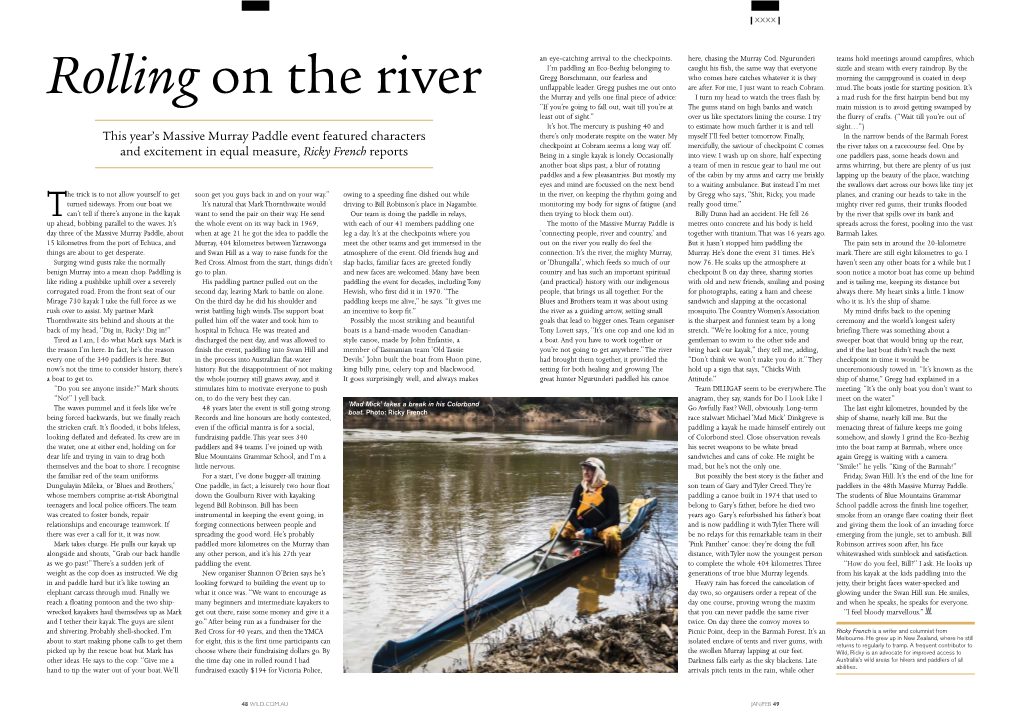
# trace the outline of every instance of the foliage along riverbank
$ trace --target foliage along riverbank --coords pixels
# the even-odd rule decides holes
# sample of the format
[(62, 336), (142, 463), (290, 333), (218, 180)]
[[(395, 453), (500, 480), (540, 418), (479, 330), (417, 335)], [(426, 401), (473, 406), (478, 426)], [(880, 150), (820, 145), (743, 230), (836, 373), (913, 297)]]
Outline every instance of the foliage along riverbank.
[(511, 628), (506, 638), (475, 664), (475, 673), (676, 673), (678, 669), (678, 607), (610, 617), (558, 635), (547, 629), (528, 639), (515, 627)]
[(657, 544), (651, 569), (638, 576), (644, 590), (639, 598), (637, 612), (590, 621), (581, 627), (558, 635), (547, 626), (528, 636), (516, 624), (509, 627), (506, 637), (494, 643), (472, 667), (462, 672), (499, 673), (678, 673), (678, 613), (679, 605), (677, 557), (654, 523), (645, 533), (644, 541)]

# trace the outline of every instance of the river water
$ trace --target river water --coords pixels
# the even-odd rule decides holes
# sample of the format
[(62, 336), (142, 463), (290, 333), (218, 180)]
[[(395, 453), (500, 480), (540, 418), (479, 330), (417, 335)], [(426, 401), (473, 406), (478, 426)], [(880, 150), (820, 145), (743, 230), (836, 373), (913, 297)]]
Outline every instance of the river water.
[[(678, 448), (676, 423), (627, 424), (566, 422), (558, 423), (501, 423), (461, 426), (416, 424), (406, 429), (368, 424), (343, 430), (343, 649), (345, 666), (352, 672), (370, 672), (373, 655), (387, 639), (403, 640), (461, 596), (462, 588), (453, 547), (457, 526), (467, 558), (486, 577), (548, 539), (548, 527), (566, 517), (573, 490), (581, 478), (580, 462), (591, 455), (602, 459), (623, 503), (643, 495), (648, 487), (660, 501), (651, 521), (675, 554), (678, 541)], [(649, 568), (656, 540), (646, 529), (619, 559), (601, 557), (527, 598), (528, 608), (512, 609), (475, 630), (473, 641), (485, 644), (487, 634), (505, 634), (507, 621), (528, 631), (550, 620), (562, 631), (592, 615), (611, 615), (634, 610), (641, 587), (639, 572)], [(427, 656), (414, 670), (434, 672), (463, 666), (467, 656), (463, 634)]]

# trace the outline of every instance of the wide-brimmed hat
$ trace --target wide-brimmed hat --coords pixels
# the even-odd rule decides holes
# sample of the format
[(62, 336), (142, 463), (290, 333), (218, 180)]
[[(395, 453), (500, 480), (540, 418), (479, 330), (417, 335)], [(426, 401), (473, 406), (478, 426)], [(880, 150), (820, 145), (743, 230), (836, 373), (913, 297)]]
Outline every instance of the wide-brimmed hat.
[(603, 462), (598, 458), (593, 457), (589, 457), (584, 461), (579, 464), (582, 466), (589, 466), (605, 472), (605, 466)]

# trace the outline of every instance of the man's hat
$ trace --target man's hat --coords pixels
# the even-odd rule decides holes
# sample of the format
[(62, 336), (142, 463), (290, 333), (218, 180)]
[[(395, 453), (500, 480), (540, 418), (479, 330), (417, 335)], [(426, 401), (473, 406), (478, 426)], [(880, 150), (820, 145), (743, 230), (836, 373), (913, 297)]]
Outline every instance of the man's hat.
[(585, 466), (589, 466), (595, 468), (599, 470), (605, 471), (605, 467), (603, 462), (598, 458), (593, 457), (589, 457), (579, 465)]

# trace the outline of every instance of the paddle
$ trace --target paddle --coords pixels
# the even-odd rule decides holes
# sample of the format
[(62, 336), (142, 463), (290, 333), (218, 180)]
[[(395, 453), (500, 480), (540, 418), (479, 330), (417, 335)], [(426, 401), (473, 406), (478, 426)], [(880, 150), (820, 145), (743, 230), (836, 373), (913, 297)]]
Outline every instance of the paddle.
[(560, 537), (568, 522), (571, 516), (574, 512), (576, 508), (571, 508), (567, 516), (555, 537), (550, 544), (549, 549), (536, 568), (529, 576), (529, 579), (531, 577), (540, 570), (541, 570)]

